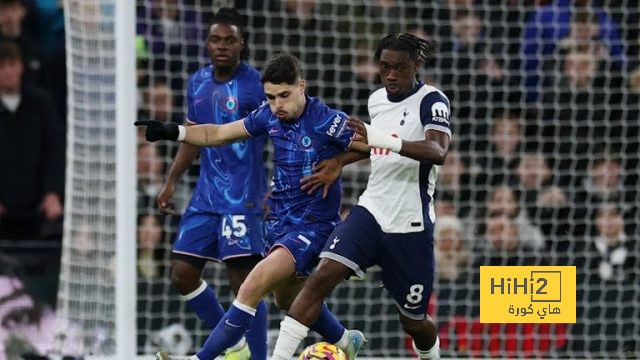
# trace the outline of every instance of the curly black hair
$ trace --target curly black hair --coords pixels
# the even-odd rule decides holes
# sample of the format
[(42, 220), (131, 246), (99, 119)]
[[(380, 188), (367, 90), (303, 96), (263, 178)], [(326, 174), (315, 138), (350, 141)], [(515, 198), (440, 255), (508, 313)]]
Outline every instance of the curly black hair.
[(407, 52), (412, 60), (419, 62), (427, 62), (435, 58), (437, 51), (433, 42), (429, 41), (408, 33), (394, 33), (385, 37), (379, 42), (374, 55), (376, 60), (379, 61), (382, 51), (386, 49)]
[[(241, 37), (242, 37), (243, 41), (247, 36), (244, 30), (243, 22), (241, 16), (236, 9), (232, 8), (228, 8), (224, 7), (219, 9), (213, 16), (212, 20), (210, 23), (209, 29), (215, 24), (224, 24), (236, 26)], [(249, 47), (245, 40), (244, 46), (240, 54), (240, 59), (244, 61), (249, 59), (250, 54)]]

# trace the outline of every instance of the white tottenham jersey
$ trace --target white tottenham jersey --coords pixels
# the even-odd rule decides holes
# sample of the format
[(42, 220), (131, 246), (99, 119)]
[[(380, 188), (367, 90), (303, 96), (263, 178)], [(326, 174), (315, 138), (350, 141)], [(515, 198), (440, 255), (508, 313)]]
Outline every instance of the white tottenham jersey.
[[(435, 222), (435, 214), (433, 200), (439, 166), (414, 160), (390, 151), (374, 148), (371, 152), (371, 171), (366, 189), (359, 199), (359, 205), (367, 209), (375, 218), (385, 233), (406, 233), (424, 231), (426, 221)], [(434, 87), (422, 83), (407, 97), (393, 101), (389, 99), (385, 88), (378, 89), (369, 97), (368, 108), (372, 126), (407, 141), (425, 140), (425, 131), (432, 130), (444, 132), (451, 137), (449, 101), (443, 93)]]

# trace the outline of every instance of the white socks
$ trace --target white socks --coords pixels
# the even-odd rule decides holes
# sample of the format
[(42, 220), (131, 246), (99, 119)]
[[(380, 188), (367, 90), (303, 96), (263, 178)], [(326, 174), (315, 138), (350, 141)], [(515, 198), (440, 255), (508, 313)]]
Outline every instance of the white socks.
[(285, 316), (284, 320), (280, 324), (280, 331), (273, 353), (272, 360), (290, 360), (294, 355), (300, 343), (308, 335), (309, 328), (291, 317)]
[(437, 337), (435, 342), (431, 349), (427, 350), (421, 350), (416, 347), (415, 342), (411, 342), (413, 343), (413, 349), (415, 350), (419, 357), (419, 359), (435, 360), (439, 360), (440, 358), (439, 343), (439, 338)]
[(345, 349), (349, 346), (350, 340), (348, 329), (347, 331), (346, 328), (342, 336), (338, 342), (333, 345), (335, 345), (341, 349)]

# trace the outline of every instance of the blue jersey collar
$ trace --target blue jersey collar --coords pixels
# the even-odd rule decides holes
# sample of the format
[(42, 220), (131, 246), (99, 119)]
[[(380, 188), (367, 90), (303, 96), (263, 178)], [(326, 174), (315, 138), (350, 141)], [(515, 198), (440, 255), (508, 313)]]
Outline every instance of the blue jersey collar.
[(211, 81), (216, 84), (223, 84), (230, 81), (234, 80), (240, 72), (246, 66), (244, 62), (241, 62), (231, 77), (225, 81), (221, 82), (217, 81), (215, 78), (215, 68), (213, 64), (210, 64), (211, 68), (212, 68), (211, 75)]

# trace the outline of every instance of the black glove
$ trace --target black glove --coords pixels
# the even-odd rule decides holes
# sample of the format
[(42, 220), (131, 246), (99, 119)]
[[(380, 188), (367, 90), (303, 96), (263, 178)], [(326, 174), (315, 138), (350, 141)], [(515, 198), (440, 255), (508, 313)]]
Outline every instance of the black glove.
[(145, 136), (146, 140), (150, 142), (154, 142), (160, 140), (177, 140), (179, 135), (178, 125), (174, 123), (165, 123), (153, 120), (145, 120), (141, 121), (137, 121), (133, 124), (136, 126), (146, 126)]

